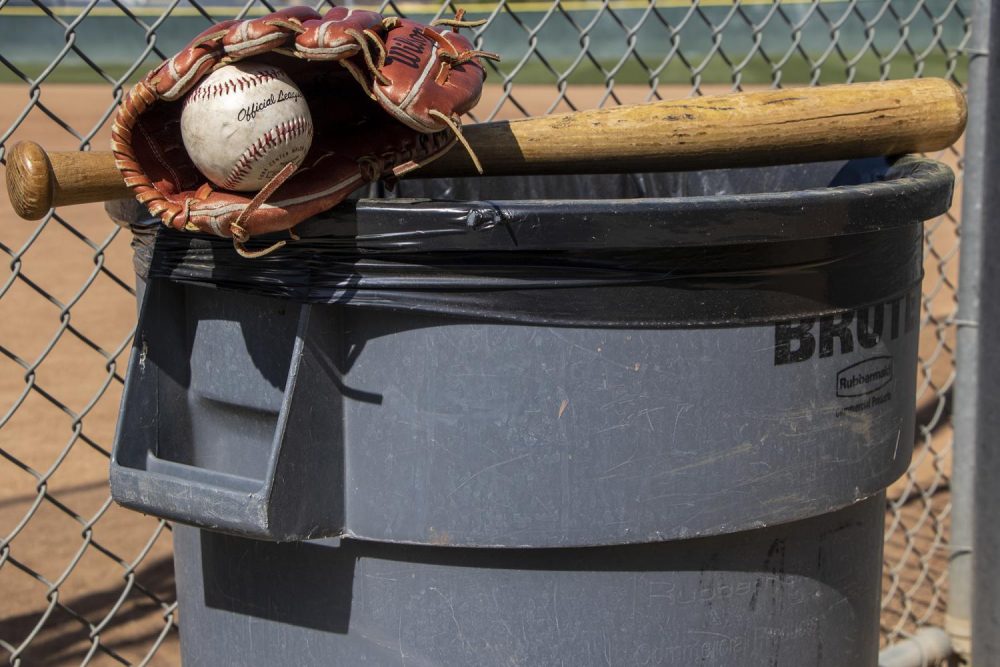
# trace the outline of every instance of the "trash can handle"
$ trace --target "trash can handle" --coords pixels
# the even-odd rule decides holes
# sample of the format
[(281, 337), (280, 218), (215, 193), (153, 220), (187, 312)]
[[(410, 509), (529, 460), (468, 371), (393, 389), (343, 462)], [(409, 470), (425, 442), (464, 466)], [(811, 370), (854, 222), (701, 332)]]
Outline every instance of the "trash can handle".
[[(329, 340), (335, 323), (325, 317), (312, 317), (313, 306), (302, 305), (285, 385), (263, 480), (164, 459), (158, 456), (157, 425), (160, 403), (173, 397), (161, 395), (157, 377), (160, 370), (147, 359), (140, 361), (143, 326), (141, 322), (131, 354), (110, 471), (112, 496), (120, 505), (197, 527), (262, 539), (282, 541), (340, 535), (343, 528), (343, 454), (340, 419), (339, 384), (336, 367), (315, 341)], [(327, 409), (316, 409), (318, 396), (323, 396)], [(150, 294), (146, 306), (155, 308), (155, 294)], [(152, 281), (149, 289), (172, 288), (157, 285)]]

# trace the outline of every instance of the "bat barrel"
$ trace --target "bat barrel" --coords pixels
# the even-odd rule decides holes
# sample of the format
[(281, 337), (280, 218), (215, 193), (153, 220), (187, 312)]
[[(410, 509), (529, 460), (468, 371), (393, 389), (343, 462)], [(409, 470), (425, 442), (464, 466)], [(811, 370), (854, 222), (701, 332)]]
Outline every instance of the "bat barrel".
[[(943, 79), (930, 78), (762, 91), (657, 102), (468, 126), (464, 134), (477, 153), (487, 175), (514, 175), (528, 173), (626, 173), (632, 171), (671, 171), (797, 163), (935, 151), (948, 147), (962, 135), (968, 115), (964, 95), (954, 84)], [(448, 175), (472, 167), (463, 151), (452, 151), (414, 174), (419, 177)]]

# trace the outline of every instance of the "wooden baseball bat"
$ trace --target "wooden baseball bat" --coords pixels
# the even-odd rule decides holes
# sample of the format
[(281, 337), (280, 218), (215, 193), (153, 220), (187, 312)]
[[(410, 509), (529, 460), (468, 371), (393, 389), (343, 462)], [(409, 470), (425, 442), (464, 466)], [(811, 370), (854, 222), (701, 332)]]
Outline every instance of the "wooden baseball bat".
[[(934, 151), (948, 147), (962, 135), (967, 117), (966, 100), (958, 88), (944, 79), (917, 79), (885, 82), (787, 89), (665, 101), (465, 126), (464, 133), (482, 163), (486, 175), (584, 173), (620, 173), (769, 165)], [(19, 216), (28, 219), (42, 218), (51, 207), (130, 197), (110, 152), (72, 152), (46, 153), (37, 143), (23, 142), (15, 145), (8, 157), (6, 179), (11, 202)], [(476, 175), (472, 163), (460, 147), (406, 177), (451, 177)]]

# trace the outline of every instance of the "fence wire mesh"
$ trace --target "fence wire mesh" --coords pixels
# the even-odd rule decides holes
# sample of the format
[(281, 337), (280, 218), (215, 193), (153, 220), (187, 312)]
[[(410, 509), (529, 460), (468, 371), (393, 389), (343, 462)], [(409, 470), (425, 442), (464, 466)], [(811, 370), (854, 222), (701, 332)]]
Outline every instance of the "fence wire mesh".
[[(135, 311), (128, 233), (110, 224), (100, 205), (58, 209), (36, 224), (17, 221), (5, 200), (0, 208), (0, 249), (8, 259), (0, 283), (0, 630), (0, 654), (11, 664), (179, 664), (169, 524), (117, 508), (108, 497), (106, 469)], [(964, 83), (971, 0), (640, 0), (465, 3), (469, 17), (488, 20), (473, 32), (478, 46), (501, 53), (473, 119), (486, 120), (744, 89), (938, 75)], [(0, 0), (0, 165), (17, 139), (37, 139), (53, 150), (104, 150), (108, 146), (109, 119), (128, 85), (214, 21), (258, 15), (279, 7), (261, 1), (223, 7), (176, 1), (163, 4), (117, 0), (60, 3), (31, 0)], [(907, 475), (888, 490), (882, 623), (883, 643), (890, 643), (926, 624), (941, 624), (947, 601), (946, 557), (950, 504), (951, 421), (962, 145), (934, 156), (956, 168), (959, 194), (950, 213), (927, 224), (920, 349), (917, 450)], [(455, 12), (455, 4), (384, 3), (376, 10), (428, 20)]]

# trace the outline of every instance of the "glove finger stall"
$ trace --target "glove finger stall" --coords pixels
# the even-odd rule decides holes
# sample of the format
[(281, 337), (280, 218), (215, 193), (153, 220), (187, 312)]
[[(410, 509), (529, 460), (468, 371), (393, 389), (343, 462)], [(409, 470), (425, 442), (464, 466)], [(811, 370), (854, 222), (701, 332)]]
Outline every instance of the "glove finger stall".
[(222, 39), (223, 45), (226, 55), (235, 60), (261, 54), (289, 45), (294, 35), (304, 30), (304, 22), (318, 20), (320, 16), (316, 11), (306, 7), (294, 7), (281, 10), (264, 17), (242, 21), (231, 27)]
[(321, 19), (304, 22), (304, 31), (295, 37), (295, 48), (305, 58), (316, 60), (340, 60), (358, 54), (361, 50), (361, 41), (366, 30), (377, 30), (382, 26), (383, 17), (379, 13), (342, 7), (335, 7), (326, 13)]

